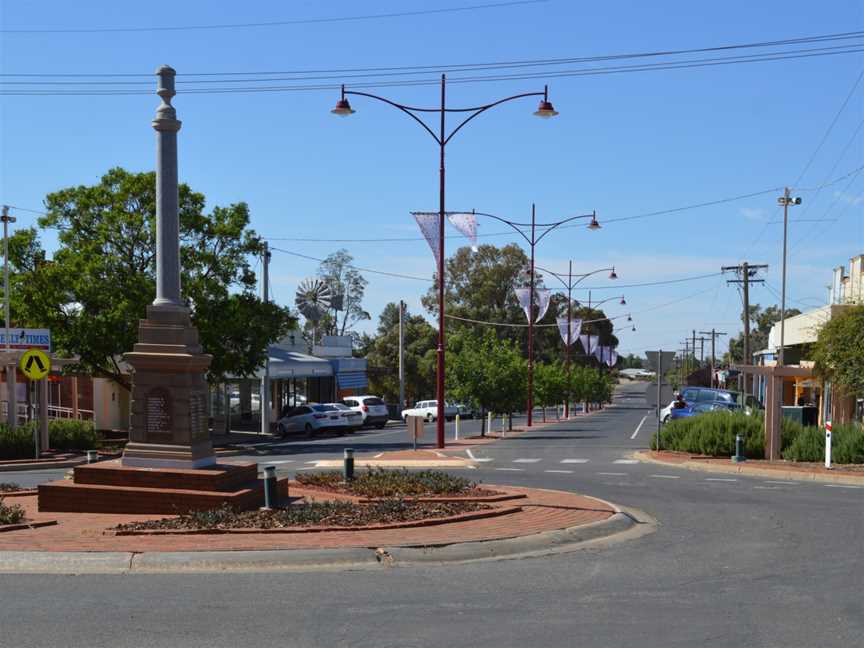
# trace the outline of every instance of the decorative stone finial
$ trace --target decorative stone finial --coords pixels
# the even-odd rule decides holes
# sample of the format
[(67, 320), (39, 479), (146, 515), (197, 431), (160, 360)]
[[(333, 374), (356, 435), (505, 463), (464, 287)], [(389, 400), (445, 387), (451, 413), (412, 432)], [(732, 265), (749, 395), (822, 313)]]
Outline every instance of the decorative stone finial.
[(153, 122), (154, 129), (159, 130), (179, 130), (181, 125), (180, 121), (176, 119), (176, 110), (171, 104), (171, 99), (176, 95), (175, 86), (175, 81), (176, 71), (171, 67), (167, 65), (162, 65), (156, 72), (158, 79), (157, 94), (163, 100), (156, 112), (156, 118)]

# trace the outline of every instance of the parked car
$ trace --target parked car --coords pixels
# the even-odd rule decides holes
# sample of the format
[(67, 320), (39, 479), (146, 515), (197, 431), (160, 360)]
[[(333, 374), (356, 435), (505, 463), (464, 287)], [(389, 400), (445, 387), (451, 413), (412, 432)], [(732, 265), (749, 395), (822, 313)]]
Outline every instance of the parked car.
[(329, 403), (326, 405), (334, 407), (341, 412), (342, 416), (346, 421), (346, 424), (348, 431), (353, 432), (363, 427), (363, 421), (362, 412), (353, 409), (342, 403)]
[(346, 406), (361, 413), (362, 417), (362, 426), (373, 426), (379, 429), (384, 428), (389, 418), (389, 414), (388, 409), (384, 401), (379, 397), (371, 395), (358, 395), (343, 398), (342, 402)]
[(706, 403), (698, 403), (679, 409), (671, 408), (670, 419), (674, 420), (682, 418), (687, 418), (711, 411), (722, 410), (733, 410), (738, 408), (734, 403), (729, 404), (721, 402), (708, 402)]
[(458, 415), (463, 419), (471, 419), (475, 418), (476, 414), (474, 407), (470, 405), (461, 403), (457, 403), (452, 405), (456, 407)]
[[(401, 416), (404, 422), (407, 416), (419, 416), (431, 422), (437, 420), (437, 400), (418, 401), (413, 408), (406, 409), (401, 412)], [(458, 412), (457, 406), (445, 403), (444, 412), (446, 421), (453, 420)]]
[(311, 435), (318, 431), (329, 429), (339, 429), (346, 430), (348, 426), (348, 421), (337, 408), (331, 405), (312, 404), (287, 409), (284, 414), (277, 422), (277, 433), (283, 437), (292, 433), (304, 433)]

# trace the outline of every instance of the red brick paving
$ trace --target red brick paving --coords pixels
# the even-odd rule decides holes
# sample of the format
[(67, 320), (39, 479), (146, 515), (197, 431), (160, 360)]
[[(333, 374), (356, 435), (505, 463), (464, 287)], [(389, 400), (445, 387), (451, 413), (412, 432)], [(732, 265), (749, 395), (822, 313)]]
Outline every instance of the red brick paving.
[(498, 517), (424, 527), (367, 531), (333, 531), (293, 535), (264, 533), (257, 535), (122, 536), (104, 535), (106, 530), (120, 523), (166, 517), (153, 515), (120, 515), (77, 513), (38, 513), (34, 496), (18, 498), (31, 520), (57, 519), (58, 525), (40, 528), (6, 532), (0, 535), (0, 551), (123, 551), (127, 552), (241, 550), (359, 547), (443, 545), (469, 541), (493, 540), (533, 534), (601, 521), (612, 516), (615, 511), (607, 504), (590, 497), (558, 491), (511, 487), (487, 486), (495, 489), (527, 494), (527, 498), (517, 500), (523, 511)]

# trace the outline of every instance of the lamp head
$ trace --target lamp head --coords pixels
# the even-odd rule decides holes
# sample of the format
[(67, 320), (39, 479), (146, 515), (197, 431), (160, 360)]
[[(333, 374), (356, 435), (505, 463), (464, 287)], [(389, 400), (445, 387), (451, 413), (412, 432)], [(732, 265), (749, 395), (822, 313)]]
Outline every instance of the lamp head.
[(632, 318), (630, 314), (628, 314), (627, 319), (628, 322), (632, 322)]
[(609, 279), (611, 280), (615, 280), (618, 279), (618, 276), (614, 268), (615, 267), (613, 267), (609, 275)]
[(620, 305), (626, 305), (626, 301), (623, 295), (622, 296), (620, 300)]
[(556, 116), (560, 113), (555, 110), (552, 103), (548, 99), (544, 99), (539, 102), (538, 109), (532, 115), (539, 117), (546, 119)]
[(339, 100), (338, 100), (335, 106), (331, 111), (333, 114), (344, 117), (352, 114), (356, 111), (352, 109), (352, 108), (348, 100), (344, 96)]
[(588, 229), (593, 230), (598, 230), (602, 227), (601, 226), (597, 220), (596, 217), (596, 212), (592, 214), (592, 219), (588, 226), (587, 225)]

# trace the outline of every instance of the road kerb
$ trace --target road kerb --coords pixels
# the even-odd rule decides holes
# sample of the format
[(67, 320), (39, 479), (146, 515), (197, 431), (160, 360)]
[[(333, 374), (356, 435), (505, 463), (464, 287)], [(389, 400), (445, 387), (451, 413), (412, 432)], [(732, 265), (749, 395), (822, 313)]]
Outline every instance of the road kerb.
[(739, 474), (743, 476), (762, 477), (768, 477), (793, 481), (824, 483), (833, 483), (864, 486), (864, 472), (860, 477), (848, 475), (830, 474), (768, 468), (743, 463), (726, 465), (718, 463), (710, 463), (699, 461), (686, 461), (680, 462), (664, 461), (650, 455), (649, 451), (642, 450), (632, 453), (632, 457), (642, 462), (651, 463), (664, 466), (682, 468), (693, 471), (727, 474)]

